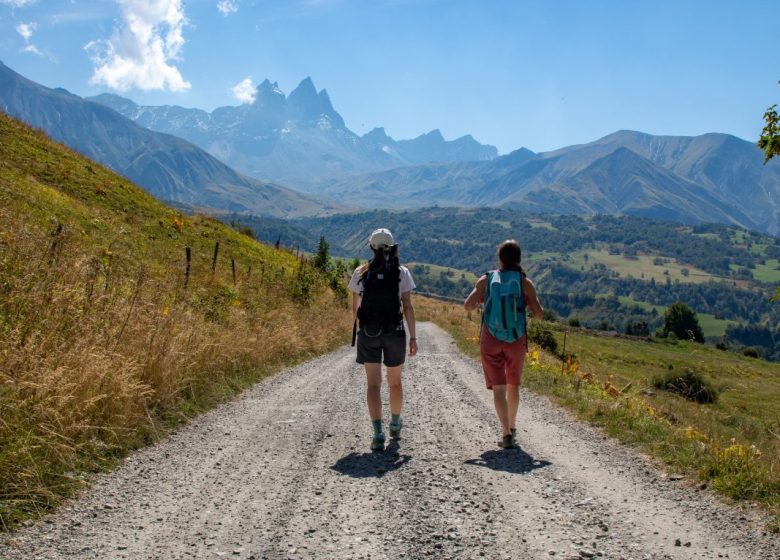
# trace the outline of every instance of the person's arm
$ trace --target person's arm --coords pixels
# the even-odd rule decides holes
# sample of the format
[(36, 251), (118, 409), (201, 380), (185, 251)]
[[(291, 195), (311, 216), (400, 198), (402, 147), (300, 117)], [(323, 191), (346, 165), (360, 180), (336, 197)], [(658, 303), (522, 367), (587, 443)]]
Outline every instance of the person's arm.
[(360, 293), (356, 292), (353, 292), (352, 305), (352, 309), (353, 321), (357, 320), (357, 311), (360, 305), (361, 299)]
[(411, 291), (407, 291), (402, 294), (401, 297), (404, 319), (405, 318), (408, 326), (409, 334), (409, 355), (412, 356), (416, 355), (418, 349), (416, 337), (416, 322), (414, 309), (411, 298)]
[(539, 319), (543, 319), (543, 309), (537, 295), (534, 284), (527, 278), (523, 277), (523, 287), (525, 295), (526, 304), (531, 310), (534, 318)]
[(474, 288), (465, 301), (464, 306), (467, 311), (472, 311), (476, 309), (478, 304), (483, 301), (485, 289), (487, 281), (487, 275), (484, 275), (479, 278)]

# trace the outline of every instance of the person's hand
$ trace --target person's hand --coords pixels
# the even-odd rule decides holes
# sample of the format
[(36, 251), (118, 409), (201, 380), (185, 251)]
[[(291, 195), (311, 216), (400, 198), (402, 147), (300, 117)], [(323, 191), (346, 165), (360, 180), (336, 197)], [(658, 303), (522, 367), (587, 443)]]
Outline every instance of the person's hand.
[(414, 356), (417, 354), (418, 348), (416, 338), (410, 338), (409, 343), (409, 356)]

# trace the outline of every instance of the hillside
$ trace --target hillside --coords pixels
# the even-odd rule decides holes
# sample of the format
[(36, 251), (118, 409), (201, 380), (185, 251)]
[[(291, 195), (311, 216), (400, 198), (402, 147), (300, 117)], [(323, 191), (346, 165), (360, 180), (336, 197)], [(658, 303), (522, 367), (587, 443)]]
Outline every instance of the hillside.
[[(44, 511), (84, 484), (84, 472), (103, 468), (128, 451), (162, 437), (170, 427), (228, 397), (272, 370), (347, 341), (349, 317), (342, 292), (329, 289), (331, 281), (287, 251), (274, 249), (205, 216), (187, 216), (168, 207), (123, 178), (19, 122), (0, 113), (0, 352), (0, 528), (12, 527), (19, 519)], [(192, 256), (188, 267), (185, 247)]]
[(85, 100), (64, 90), (47, 88), (27, 79), (0, 63), (0, 106), (5, 113), (42, 130), (56, 140), (108, 167), (139, 185), (158, 198), (188, 207), (233, 212), (250, 212), (261, 215), (290, 216), (324, 213), (344, 208), (336, 204), (330, 204), (275, 184), (260, 181), (238, 173), (205, 151), (180, 138), (152, 131), (138, 125), (105, 106)]

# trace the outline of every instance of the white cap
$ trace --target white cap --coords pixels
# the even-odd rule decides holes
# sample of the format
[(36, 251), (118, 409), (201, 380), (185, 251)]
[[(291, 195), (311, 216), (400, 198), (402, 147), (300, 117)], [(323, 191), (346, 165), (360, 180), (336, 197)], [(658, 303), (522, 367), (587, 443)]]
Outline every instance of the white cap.
[(369, 243), (372, 248), (376, 250), (380, 249), (383, 246), (390, 249), (394, 244), (394, 240), (392, 234), (388, 229), (381, 228), (372, 232), (372, 233), (369, 239)]

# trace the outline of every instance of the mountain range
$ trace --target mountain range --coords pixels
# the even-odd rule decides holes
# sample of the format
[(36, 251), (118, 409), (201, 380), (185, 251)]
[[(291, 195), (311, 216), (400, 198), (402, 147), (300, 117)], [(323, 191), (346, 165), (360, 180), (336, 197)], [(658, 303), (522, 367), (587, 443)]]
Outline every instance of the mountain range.
[(189, 142), (177, 137), (152, 131), (135, 123), (103, 105), (86, 100), (60, 88), (50, 89), (25, 78), (0, 62), (0, 108), (6, 113), (42, 130), (52, 138), (123, 175), (160, 199), (190, 208), (202, 208), (212, 211), (246, 212), (284, 217), (344, 210), (341, 206), (324, 203), (315, 198), (284, 187), (240, 174), (213, 156)]
[(619, 131), (593, 142), (538, 154), (523, 148), (490, 161), (415, 166), (345, 178), (322, 189), (320, 193), (345, 203), (364, 207), (415, 208), (426, 206), (498, 206), (533, 212), (591, 215), (598, 214), (622, 214), (672, 220), (688, 223), (705, 221), (732, 224), (773, 234), (780, 233), (780, 160), (763, 165), (763, 154), (754, 144), (727, 134), (711, 133), (693, 137), (673, 136), (656, 136), (634, 131)]
[(495, 159), (498, 150), (493, 146), (482, 145), (469, 135), (450, 141), (445, 140), (440, 131), (435, 130), (411, 140), (394, 140), (381, 128), (376, 128), (361, 137), (350, 130), (333, 106), (326, 90), (317, 91), (311, 78), (306, 77), (287, 97), (276, 83), (265, 79), (256, 89), (253, 102), (237, 106), (220, 107), (211, 112), (174, 106), (141, 106), (128, 99), (112, 94), (102, 94), (88, 99), (107, 106), (145, 127), (189, 140), (238, 170), (260, 179), (275, 181), (309, 192), (317, 192), (321, 185), (351, 174), (386, 170), (409, 165)]
[[(318, 92), (310, 78), (305, 80), (288, 96), (267, 79), (258, 86), (253, 103), (207, 111), (172, 106), (144, 107), (110, 93), (85, 100), (62, 89), (48, 89), (24, 78), (0, 63), (0, 108), (135, 181), (159, 198), (190, 207), (203, 207), (215, 211), (288, 217), (336, 212), (359, 208), (419, 208), (428, 206), (505, 207), (525, 212), (586, 215), (621, 214), (687, 222), (719, 222), (780, 235), (780, 160), (763, 165), (763, 154), (754, 144), (727, 134), (711, 133), (698, 136), (656, 136), (634, 131), (619, 131), (589, 143), (539, 153), (523, 148), (499, 157), (494, 147), (480, 144), (470, 136), (447, 142), (437, 129), (412, 140), (394, 140), (380, 127), (360, 137), (348, 129), (324, 89)], [(256, 177), (285, 178), (290, 185), (306, 191), (306, 195)], [(236, 171), (221, 160), (254, 177)]]

